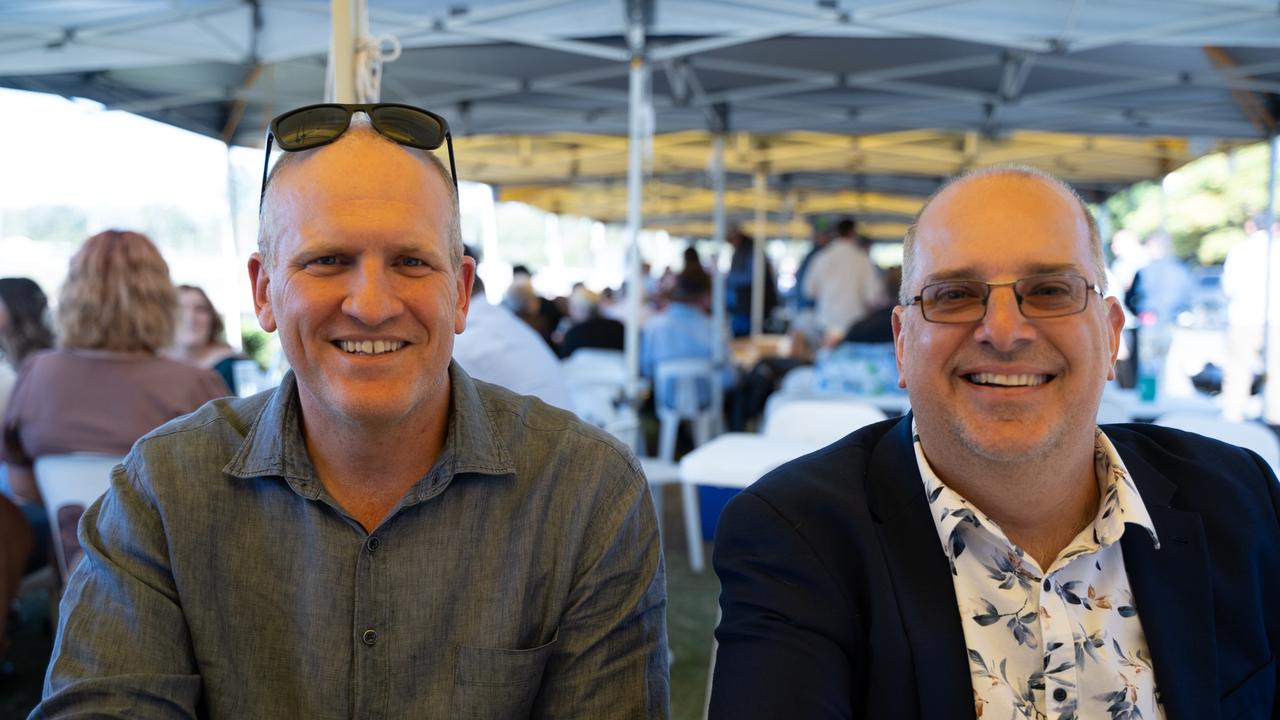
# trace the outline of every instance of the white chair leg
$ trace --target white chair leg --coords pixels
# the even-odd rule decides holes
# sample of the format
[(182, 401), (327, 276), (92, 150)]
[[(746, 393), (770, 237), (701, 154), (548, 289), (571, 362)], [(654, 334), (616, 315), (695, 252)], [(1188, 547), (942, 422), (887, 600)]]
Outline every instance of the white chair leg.
[(670, 463), (675, 461), (675, 452), (677, 433), (680, 421), (678, 416), (664, 413), (660, 415), (659, 442), (658, 456), (662, 461)]
[(681, 482), (684, 519), (688, 549), (689, 564), (692, 571), (697, 572), (702, 572), (704, 568), (704, 558), (702, 532), (696, 484)]

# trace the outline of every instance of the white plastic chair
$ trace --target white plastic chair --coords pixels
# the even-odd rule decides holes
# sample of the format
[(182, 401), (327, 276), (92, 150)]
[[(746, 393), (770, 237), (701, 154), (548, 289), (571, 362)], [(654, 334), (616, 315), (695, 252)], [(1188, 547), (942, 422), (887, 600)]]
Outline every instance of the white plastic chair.
[(1171, 412), (1156, 418), (1155, 424), (1196, 433), (1251, 450), (1259, 454), (1271, 467), (1274, 473), (1280, 474), (1280, 440), (1272, 430), (1262, 424), (1254, 422), (1235, 422), (1226, 420), (1220, 416), (1203, 413), (1185, 412)]
[(560, 362), (564, 379), (569, 385), (604, 384), (624, 387), (628, 378), (624, 353), (620, 351), (582, 347)]
[[(673, 467), (677, 431), (681, 420), (690, 422), (695, 447), (705, 444), (712, 437), (721, 408), (716, 404), (715, 384), (721, 380), (709, 359), (673, 359), (659, 362), (655, 368), (654, 389), (655, 410), (660, 422), (658, 461)], [(686, 540), (691, 552), (697, 551), (700, 557), (703, 543), (696, 484), (681, 483), (681, 494)], [(700, 388), (705, 388), (705, 401)]]
[(804, 439), (815, 440), (829, 444), (862, 427), (886, 419), (885, 411), (863, 401), (840, 398), (823, 399), (806, 398), (781, 401), (770, 407), (764, 422), (763, 434), (768, 437)]
[(78, 504), (87, 507), (104, 494), (110, 485), (110, 475), (113, 468), (122, 461), (123, 457), (94, 453), (71, 453), (60, 455), (48, 455), (37, 458), (34, 464), (34, 472), (37, 484), (43, 499), (50, 526), (58, 567), (63, 579), (67, 578), (72, 568), (68, 567), (57, 517), (59, 509), (68, 505)]
[(674, 462), (676, 434), (680, 422), (688, 420), (693, 431), (694, 446), (701, 445), (710, 439), (714, 427), (715, 417), (722, 409), (715, 406), (713, 387), (719, 380), (710, 359), (667, 359), (658, 363), (655, 370), (654, 388), (655, 396), (655, 410), (660, 422), (659, 459), (668, 462)]

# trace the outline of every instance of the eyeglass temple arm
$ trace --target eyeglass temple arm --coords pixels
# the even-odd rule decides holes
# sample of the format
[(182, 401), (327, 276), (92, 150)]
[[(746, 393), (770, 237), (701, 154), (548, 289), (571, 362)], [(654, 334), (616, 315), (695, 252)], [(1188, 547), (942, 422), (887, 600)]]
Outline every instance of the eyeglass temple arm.
[(450, 167), (450, 174), (455, 186), (455, 195), (458, 190), (458, 182), (454, 157), (454, 151), (452, 141), (451, 132), (446, 131), (445, 138), (447, 144)]
[(270, 154), (273, 143), (273, 133), (268, 129), (266, 140), (265, 155), (260, 194), (260, 213), (265, 197), (265, 192), (268, 174)]

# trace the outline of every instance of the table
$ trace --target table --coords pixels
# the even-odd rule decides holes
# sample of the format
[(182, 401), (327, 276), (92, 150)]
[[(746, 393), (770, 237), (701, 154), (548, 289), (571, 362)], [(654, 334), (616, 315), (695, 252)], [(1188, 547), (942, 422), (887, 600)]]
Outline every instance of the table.
[(1158, 396), (1154, 401), (1142, 401), (1136, 389), (1108, 388), (1103, 395), (1103, 402), (1112, 402), (1121, 407), (1129, 414), (1131, 421), (1140, 422), (1151, 422), (1163, 415), (1173, 412), (1184, 412), (1220, 414), (1221, 409), (1216, 401), (1206, 396), (1198, 395), (1183, 397)]
[(690, 566), (693, 571), (701, 572), (704, 567), (702, 532), (697, 495), (697, 485), (707, 485), (742, 489), (748, 486), (770, 471), (791, 460), (819, 449), (829, 443), (821, 440), (772, 437), (754, 433), (726, 433), (696, 448), (684, 456), (679, 463), (679, 470)]

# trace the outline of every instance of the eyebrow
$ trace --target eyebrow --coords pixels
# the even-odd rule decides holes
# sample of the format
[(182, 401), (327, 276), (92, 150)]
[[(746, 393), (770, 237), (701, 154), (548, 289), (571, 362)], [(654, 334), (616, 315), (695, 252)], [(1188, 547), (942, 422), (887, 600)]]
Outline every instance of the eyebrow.
[[(1074, 273), (1083, 274), (1083, 269), (1073, 263), (1035, 263), (1024, 267), (1018, 278), (1034, 275), (1060, 273)], [(923, 285), (942, 281), (957, 280), (978, 280), (981, 273), (976, 267), (968, 266), (930, 274), (924, 278)]]

